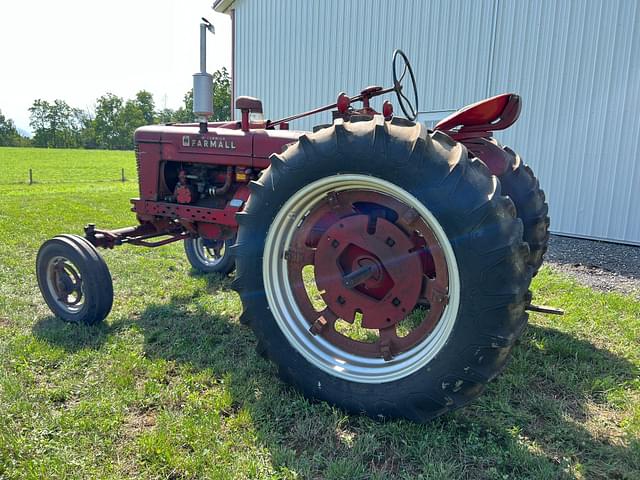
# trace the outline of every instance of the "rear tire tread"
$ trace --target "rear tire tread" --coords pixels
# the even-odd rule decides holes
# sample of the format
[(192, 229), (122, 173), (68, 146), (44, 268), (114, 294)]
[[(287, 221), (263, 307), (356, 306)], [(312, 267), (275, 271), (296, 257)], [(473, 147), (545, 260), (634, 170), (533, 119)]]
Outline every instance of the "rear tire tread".
[[(352, 125), (347, 122), (339, 122), (308, 136), (303, 149), (291, 148), (276, 158), (258, 181), (264, 188), (256, 188), (262, 195), (249, 198), (245, 210), (250, 216), (243, 219), (234, 250), (237, 257), (238, 271), (233, 286), (240, 293), (244, 310), (242, 321), (252, 329), (258, 338), (259, 351), (279, 366), (278, 374), (283, 381), (294, 384), (311, 398), (329, 401), (353, 412), (362, 412), (374, 417), (404, 417), (423, 422), (470, 402), (482, 392), (484, 385), (498, 374), (506, 364), (510, 350), (526, 325), (528, 317), (524, 310), (531, 276), (525, 262), (528, 249), (522, 240), (523, 224), (514, 217), (515, 211), (512, 201), (500, 195), (500, 184), (492, 179), (486, 168), (479, 168), (469, 160), (465, 147), (438, 131), (425, 136), (415, 123), (385, 122), (383, 128), (373, 119)], [(278, 196), (267, 198), (273, 192), (293, 190), (287, 183), (308, 183), (327, 174), (332, 168), (341, 171), (383, 176), (387, 173), (410, 188), (435, 200), (427, 205), (450, 235), (461, 234), (457, 263), (466, 262), (483, 266), (474, 277), (477, 284), (485, 271), (502, 267), (502, 276), (486, 278), (484, 288), (498, 292), (504, 289), (502, 282), (507, 281), (511, 284), (502, 309), (502, 301), (490, 300), (491, 308), (484, 309), (487, 317), (499, 307), (502, 317), (497, 328), (490, 322), (476, 321), (473, 333), (454, 328), (450, 341), (482, 349), (494, 353), (483, 358), (473, 356), (450, 358), (444, 377), (455, 377), (469, 384), (452, 393), (441, 388), (440, 379), (426, 385), (421, 382), (408, 389), (408, 385), (427, 373), (421, 370), (394, 383), (403, 383), (400, 391), (381, 399), (371, 395), (353, 395), (353, 391), (371, 389), (366, 384), (350, 383), (350, 389), (338, 389), (340, 380), (325, 375), (289, 346), (293, 352), (283, 352), (287, 348), (261, 293), (264, 289), (262, 278), (263, 235), (277, 212)], [(481, 234), (487, 237), (479, 243), (463, 234), (475, 225), (488, 225)], [(311, 152), (323, 158), (312, 164), (308, 156), (297, 151)], [(358, 157), (367, 153), (367, 163), (360, 165)], [(436, 173), (424, 182), (426, 170)], [(323, 381), (317, 385), (310, 379), (323, 377)], [(296, 171), (295, 179), (284, 172)], [(461, 308), (469, 309), (468, 316), (473, 308), (461, 304)], [(466, 212), (457, 216), (448, 212)], [(487, 265), (487, 256), (494, 260)], [(297, 369), (298, 375), (292, 373), (291, 368)], [(511, 334), (505, 338), (505, 329)], [(265, 217), (267, 206), (270, 213)]]

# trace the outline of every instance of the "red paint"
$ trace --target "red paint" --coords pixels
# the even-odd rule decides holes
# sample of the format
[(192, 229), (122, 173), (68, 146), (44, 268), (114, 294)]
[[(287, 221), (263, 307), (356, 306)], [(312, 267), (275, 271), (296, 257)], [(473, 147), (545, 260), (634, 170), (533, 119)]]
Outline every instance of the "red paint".
[(350, 98), (344, 93), (340, 93), (337, 99), (336, 106), (337, 110), (342, 114), (346, 114), (351, 104)]
[(249, 130), (249, 114), (250, 114), (249, 110), (242, 110), (241, 113), (241, 127), (242, 131), (246, 131), (245, 132)]
[(385, 118), (385, 119), (389, 119), (392, 117), (393, 113), (393, 106), (391, 102), (387, 100), (383, 103), (382, 113)]
[(207, 223), (203, 222), (198, 222), (197, 227), (198, 235), (204, 238), (213, 240), (222, 238), (224, 229), (216, 224)]
[(190, 187), (186, 185), (177, 185), (175, 192), (176, 202), (183, 204), (188, 204), (194, 202), (194, 196), (192, 191)]
[(285, 145), (292, 143), (298, 140), (298, 138), (307, 132), (291, 130), (253, 130), (249, 133), (252, 135), (253, 143), (253, 159), (260, 158), (267, 159), (271, 154), (281, 152)]
[(438, 123), (434, 129), (445, 132), (454, 139), (464, 144), (471, 153), (485, 163), (493, 175), (499, 176), (504, 173), (510, 164), (511, 158), (503, 149), (488, 140), (492, 135), (492, 131), (501, 130), (507, 128), (517, 121), (521, 110), (521, 104), (520, 97), (515, 94), (502, 94), (470, 105), (456, 112)]
[(499, 176), (505, 173), (511, 165), (512, 159), (511, 155), (506, 152), (499, 146), (485, 138), (467, 138), (460, 140), (474, 156), (482, 160), (487, 166), (493, 175)]
[[(376, 329), (388, 327), (402, 320), (407, 315), (399, 307), (393, 304), (394, 299), (398, 299), (400, 305), (415, 305), (421, 290), (421, 284), (414, 279), (422, 277), (422, 267), (419, 254), (408, 254), (413, 245), (407, 236), (394, 224), (382, 218), (377, 218), (375, 235), (370, 235), (367, 231), (369, 219), (368, 215), (354, 215), (342, 219), (327, 230), (318, 245), (315, 256), (315, 275), (318, 288), (324, 292), (323, 299), (329, 308), (339, 316), (347, 321), (353, 321), (356, 310), (362, 313), (362, 325), (366, 328)], [(373, 276), (354, 288), (345, 288), (342, 283), (342, 279), (345, 275), (370, 264), (375, 271)]]
[(133, 210), (141, 215), (149, 215), (155, 217), (177, 218), (192, 222), (200, 222), (213, 223), (237, 228), (237, 224), (235, 218), (235, 213), (241, 210), (249, 196), (248, 188), (242, 184), (233, 195), (233, 199), (242, 200), (242, 204), (238, 206), (231, 206), (229, 201), (223, 209), (214, 208), (210, 208), (194, 205), (182, 205), (168, 202), (146, 201), (138, 199), (133, 199), (130, 201), (134, 204)]
[[(235, 214), (242, 209), (249, 196), (247, 182), (255, 178), (258, 171), (270, 165), (269, 156), (282, 151), (286, 144), (295, 143), (305, 132), (288, 130), (288, 121), (336, 108), (333, 115), (348, 121), (351, 115), (380, 115), (370, 105), (370, 98), (393, 92), (395, 87), (370, 86), (362, 90), (359, 95), (351, 97), (344, 93), (339, 94), (335, 103), (265, 124), (251, 124), (249, 113), (262, 111), (262, 103), (254, 97), (238, 97), (235, 106), (242, 111), (242, 121), (210, 122), (206, 133), (200, 133), (198, 123), (147, 126), (138, 129), (135, 134), (140, 192), (140, 198), (132, 200), (134, 212), (144, 228), (132, 227), (101, 235), (111, 247), (123, 241), (152, 246), (163, 242), (151, 243), (146, 239), (170, 234), (170, 241), (177, 241), (183, 234), (197, 234), (209, 239), (227, 238), (237, 230)], [(492, 131), (508, 127), (517, 120), (520, 110), (520, 98), (513, 94), (503, 94), (466, 107), (439, 123), (436, 128), (465, 144), (471, 153), (484, 160), (494, 175), (503, 172), (510, 160), (503, 150), (487, 140)], [(214, 183), (216, 194), (196, 189), (197, 180), (192, 180), (184, 173), (185, 169), (197, 168), (201, 164)], [(398, 275), (386, 270), (375, 287), (368, 279), (364, 284), (373, 292), (394, 291)], [(185, 166), (171, 192), (164, 183), (165, 165), (172, 165), (168, 171), (175, 171), (175, 163), (169, 164), (165, 162), (182, 162)], [(343, 269), (352, 269), (362, 259), (353, 248), (340, 257)], [(428, 276), (435, 270), (434, 257), (429, 254), (422, 254), (422, 269)], [(223, 167), (235, 167), (236, 177), (221, 189), (219, 184), (224, 175)], [(381, 112), (387, 121), (393, 117), (393, 105), (385, 100)], [(359, 110), (351, 106), (358, 101), (363, 103)], [(401, 288), (410, 288), (400, 280)]]
[(490, 132), (507, 128), (513, 124), (518, 118), (520, 113), (521, 107), (520, 97), (515, 94), (501, 94), (465, 107), (439, 122), (435, 128), (445, 132), (457, 129), (468, 132)]

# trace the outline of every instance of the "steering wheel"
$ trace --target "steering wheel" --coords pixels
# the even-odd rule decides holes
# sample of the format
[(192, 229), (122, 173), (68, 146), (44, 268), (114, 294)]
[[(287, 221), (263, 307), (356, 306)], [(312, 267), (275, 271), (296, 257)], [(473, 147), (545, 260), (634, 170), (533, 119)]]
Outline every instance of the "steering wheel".
[[(404, 114), (409, 120), (413, 121), (417, 118), (418, 110), (418, 97), (415, 77), (409, 61), (405, 53), (401, 49), (396, 49), (393, 54), (392, 67), (394, 88), (398, 99), (399, 104)], [(413, 103), (404, 95), (402, 82), (408, 72), (409, 74), (413, 91), (414, 102)], [(401, 59), (404, 67), (399, 78), (398, 77), (399, 65), (398, 59)]]

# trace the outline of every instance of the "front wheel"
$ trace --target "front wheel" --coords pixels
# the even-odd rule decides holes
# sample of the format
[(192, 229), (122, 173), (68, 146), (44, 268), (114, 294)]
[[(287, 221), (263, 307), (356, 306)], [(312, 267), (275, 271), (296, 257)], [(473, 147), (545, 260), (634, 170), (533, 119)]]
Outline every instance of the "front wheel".
[(36, 262), (37, 279), (42, 295), (52, 312), (61, 319), (69, 322), (90, 325), (98, 323), (106, 317), (111, 309), (113, 300), (113, 289), (112, 280), (106, 263), (92, 244), (84, 238), (76, 235), (59, 235), (45, 242), (39, 250)]
[(235, 286), (240, 292), (244, 309), (241, 320), (257, 333), (259, 350), (278, 365), (280, 376), (312, 398), (326, 400), (348, 410), (375, 416), (403, 417), (423, 421), (466, 404), (482, 392), (486, 383), (502, 370), (512, 346), (526, 325), (526, 295), (531, 277), (525, 261), (529, 250), (522, 240), (522, 227), (511, 201), (500, 194), (499, 185), (480, 161), (468, 159), (465, 148), (442, 133), (427, 134), (419, 125), (404, 121), (385, 122), (376, 120), (339, 124), (302, 138), (280, 155), (272, 156), (272, 165), (251, 187), (252, 193), (244, 212), (238, 215), (239, 231), (235, 251), (238, 269)]
[(188, 260), (193, 268), (198, 271), (204, 273), (217, 273), (223, 275), (227, 275), (233, 271), (235, 267), (235, 262), (230, 247), (234, 244), (234, 239), (226, 240), (207, 240), (200, 237), (185, 239), (184, 244), (185, 252)]

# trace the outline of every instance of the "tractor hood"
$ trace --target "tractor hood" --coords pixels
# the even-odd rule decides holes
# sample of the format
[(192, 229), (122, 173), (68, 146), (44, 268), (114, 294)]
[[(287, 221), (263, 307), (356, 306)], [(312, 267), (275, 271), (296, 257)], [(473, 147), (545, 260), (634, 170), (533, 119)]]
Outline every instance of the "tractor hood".
[(165, 160), (180, 160), (199, 161), (195, 156), (205, 156), (245, 157), (244, 161), (237, 159), (235, 163), (258, 167), (268, 166), (266, 160), (271, 154), (281, 152), (285, 144), (294, 142), (306, 132), (289, 130), (276, 130), (254, 129), (247, 131), (239, 130), (237, 122), (227, 122), (209, 126), (208, 132), (200, 133), (198, 124), (166, 125), (157, 125), (141, 127), (135, 131), (135, 144), (162, 144), (162, 155)]

